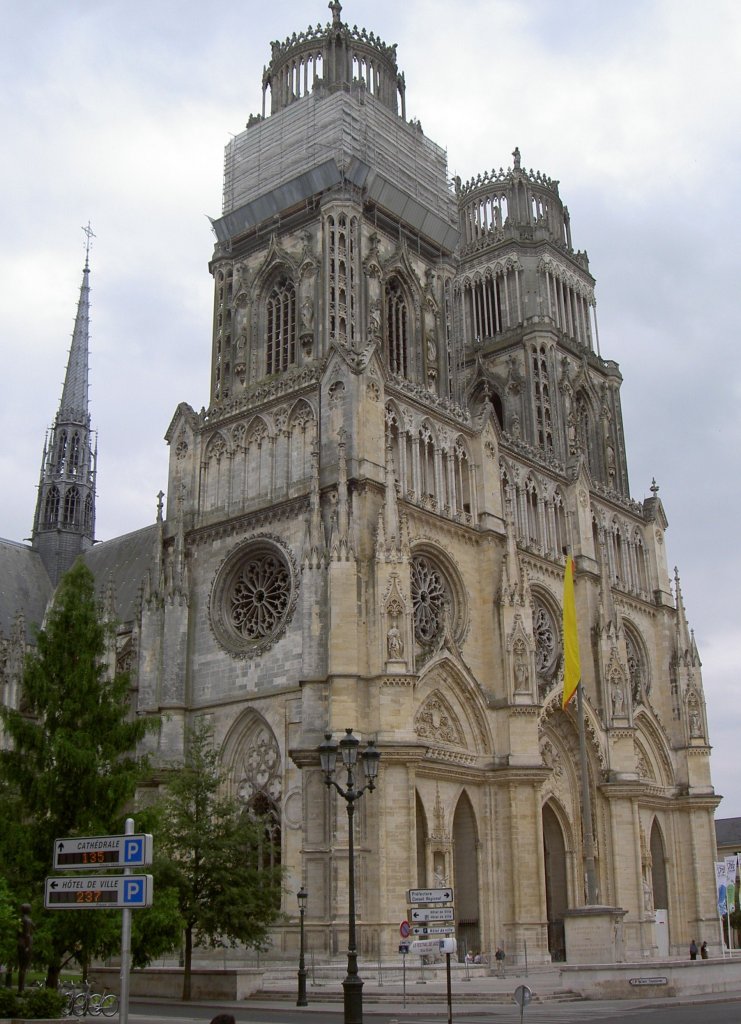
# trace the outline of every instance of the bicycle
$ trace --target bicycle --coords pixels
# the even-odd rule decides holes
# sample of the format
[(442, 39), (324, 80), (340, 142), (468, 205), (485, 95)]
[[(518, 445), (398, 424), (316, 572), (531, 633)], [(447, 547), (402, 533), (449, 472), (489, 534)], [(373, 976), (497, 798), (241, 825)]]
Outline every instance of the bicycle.
[(110, 992), (98, 993), (91, 991), (91, 982), (85, 982), (83, 990), (74, 997), (71, 1010), (72, 1014), (76, 1016), (99, 1016), (112, 1017), (119, 1011), (119, 997), (114, 993)]

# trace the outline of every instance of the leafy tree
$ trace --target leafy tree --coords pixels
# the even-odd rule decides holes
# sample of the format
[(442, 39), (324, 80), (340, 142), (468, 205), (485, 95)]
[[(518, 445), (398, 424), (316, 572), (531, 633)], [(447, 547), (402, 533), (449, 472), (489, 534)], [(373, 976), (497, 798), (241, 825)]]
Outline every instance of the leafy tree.
[(269, 928), (279, 918), (282, 873), (280, 868), (262, 866), (261, 852), (265, 842), (265, 823), (246, 814), (238, 802), (222, 795), (225, 781), (208, 727), (199, 722), (187, 735), (187, 755), (184, 763), (173, 773), (162, 805), (161, 829), (154, 841), (169, 859), (173, 883), (177, 889), (184, 936), (184, 964), (183, 999), (190, 999), (193, 944), (215, 947), (242, 942), (246, 947), (258, 948), (264, 944)]
[[(38, 632), (36, 651), (28, 655), (24, 668), (21, 711), (0, 706), (0, 717), (11, 746), (0, 752), (0, 782), (9, 799), (2, 817), (13, 838), (0, 843), (3, 873), (10, 878), (15, 897), (32, 905), (37, 932), (34, 938), (36, 957), (43, 951), (47, 968), (47, 984), (55, 986), (62, 966), (73, 956), (85, 968), (92, 955), (105, 955), (114, 949), (119, 914), (105, 911), (44, 913), (39, 906), (39, 896), (51, 863), (53, 841), (57, 837), (122, 833), (125, 809), (146, 769), (146, 760), (135, 755), (136, 748), (147, 732), (157, 728), (157, 719), (131, 716), (129, 704), (129, 681), (127, 673), (110, 674), (107, 663), (111, 629), (98, 616), (93, 575), (79, 562), (62, 578), (44, 628)], [(15, 821), (8, 821), (8, 810), (15, 815)]]

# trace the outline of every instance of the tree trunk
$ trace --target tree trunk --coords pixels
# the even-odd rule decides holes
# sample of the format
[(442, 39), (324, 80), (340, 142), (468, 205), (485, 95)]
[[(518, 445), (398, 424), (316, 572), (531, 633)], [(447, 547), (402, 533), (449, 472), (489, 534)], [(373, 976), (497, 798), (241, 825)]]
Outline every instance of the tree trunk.
[(192, 956), (192, 926), (188, 925), (185, 929), (184, 968), (182, 997), (183, 1001), (189, 1001), (191, 998), (191, 978)]

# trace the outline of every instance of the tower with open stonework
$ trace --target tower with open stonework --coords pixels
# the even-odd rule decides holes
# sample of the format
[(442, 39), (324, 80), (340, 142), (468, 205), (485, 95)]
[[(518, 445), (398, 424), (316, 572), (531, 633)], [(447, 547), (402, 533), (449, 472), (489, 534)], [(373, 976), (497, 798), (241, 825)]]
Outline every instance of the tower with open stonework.
[[(262, 79), (263, 108), (225, 148), (223, 210), (214, 220), (212, 361), (201, 412), (182, 402), (170, 422), (168, 491), (151, 526), (95, 546), (85, 556), (119, 621), (119, 666), (130, 668), (139, 710), (163, 715), (155, 756), (164, 768), (183, 756), (188, 724), (207, 718), (236, 798), (268, 823), (263, 856), (286, 866), (285, 923), (274, 933), (275, 951), (294, 958), (299, 941), (295, 891), (305, 886), (307, 943), (318, 957), (345, 953), (348, 932), (347, 823), (344, 803), (325, 786), (317, 751), (326, 731), (375, 739), (381, 756), (377, 789), (357, 802), (355, 842), (360, 956), (395, 955), (409, 887), (452, 886), (459, 948), (490, 950), (503, 944), (510, 963), (564, 958), (564, 912), (585, 904), (577, 726), (573, 710), (562, 711), (561, 601), (565, 548), (573, 552), (599, 901), (622, 910), (622, 946), (627, 960), (684, 951), (688, 935), (718, 935), (713, 876), (715, 806), (701, 669), (678, 577), (670, 578), (665, 545), (668, 521), (656, 486), (642, 503), (630, 497), (617, 363), (601, 354), (595, 315), (594, 281), (585, 252), (576, 249), (559, 182), (496, 148), (488, 159), (508, 165), (450, 182), (445, 153), (408, 114), (407, 86), (393, 45), (345, 23), (336, 1), (329, 22), (275, 43)], [(620, 342), (603, 327), (603, 347), (619, 354)], [(88, 428), (60, 411), (58, 429)], [(89, 481), (89, 463), (81, 463), (73, 482)], [(53, 529), (64, 530), (62, 494)], [(73, 484), (67, 453), (63, 486)]]
[(90, 299), (90, 281), (89, 251), (92, 232), (89, 226), (85, 230), (87, 237), (86, 258), (60, 405), (44, 446), (32, 535), (32, 548), (38, 553), (54, 587), (80, 554), (91, 548), (94, 541), (96, 462), (89, 410), (88, 390)]

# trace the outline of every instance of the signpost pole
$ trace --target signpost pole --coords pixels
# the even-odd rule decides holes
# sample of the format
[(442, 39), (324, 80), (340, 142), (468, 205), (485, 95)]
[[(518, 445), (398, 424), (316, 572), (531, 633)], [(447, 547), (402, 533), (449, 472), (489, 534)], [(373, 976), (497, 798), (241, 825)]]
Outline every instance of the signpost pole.
[(451, 977), (451, 954), (446, 952), (446, 969), (447, 991), (448, 1019), (448, 1024), (452, 1024), (452, 1000)]
[[(129, 990), (131, 942), (131, 909), (123, 908), (122, 913), (120, 987), (119, 1014), (119, 1024), (128, 1024), (128, 1014)], [(134, 822), (133, 818), (127, 818), (125, 825), (125, 835), (134, 835)], [(123, 875), (127, 876), (131, 874), (131, 868), (125, 866)]]

